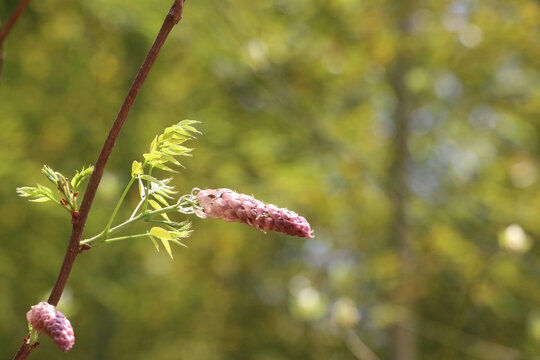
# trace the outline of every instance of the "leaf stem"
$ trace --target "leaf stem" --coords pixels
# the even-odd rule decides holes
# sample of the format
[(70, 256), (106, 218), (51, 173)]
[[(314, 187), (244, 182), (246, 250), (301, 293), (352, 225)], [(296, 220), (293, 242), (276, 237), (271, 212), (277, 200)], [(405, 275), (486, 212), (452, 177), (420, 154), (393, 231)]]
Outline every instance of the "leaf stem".
[[(149, 180), (145, 180), (147, 181), (147, 185), (145, 189), (145, 195), (144, 200), (142, 214), (146, 213), (148, 208), (148, 201), (150, 193), (151, 185), (151, 181)], [(154, 167), (150, 167), (148, 171), (148, 175), (151, 176), (153, 168)]]
[(131, 220), (132, 219), (135, 217), (141, 205), (143, 204), (144, 200), (143, 198), (141, 201), (139, 201), (138, 205), (137, 205), (129, 219)]
[(160, 209), (139, 214), (139, 215), (129, 219), (126, 221), (114, 227), (104, 231), (97, 235), (91, 238), (80, 241), (80, 244), (89, 244), (97, 241), (100, 242), (108, 242), (107, 235), (116, 233), (137, 221), (142, 219), (147, 220), (154, 216), (173, 211), (177, 210), (178, 205), (174, 204)]
[(132, 176), (124, 191), (119, 200), (106, 226), (104, 231), (105, 235), (106, 235), (109, 230), (110, 229), (118, 211), (125, 198), (131, 187), (136, 178)]
[[(153, 44), (132, 84), (110, 131), (96, 163), (83, 198), (78, 215), (72, 217), (73, 228), (69, 243), (66, 252), (58, 277), (48, 300), (49, 304), (56, 306), (59, 301), (70, 274), (74, 262), (79, 252), (80, 242), (89, 212), (92, 204), (106, 164), (129, 112), (148, 74), (172, 28), (180, 21), (182, 17), (184, 0), (174, 0), (174, 1)], [(33, 347), (24, 341), (13, 360), (22, 360), (27, 358)]]
[(139, 234), (123, 236), (120, 237), (110, 238), (103, 241), (106, 243), (118, 241), (132, 239), (144, 237), (148, 237), (151, 235), (147, 233), (141, 233), (143, 234)]

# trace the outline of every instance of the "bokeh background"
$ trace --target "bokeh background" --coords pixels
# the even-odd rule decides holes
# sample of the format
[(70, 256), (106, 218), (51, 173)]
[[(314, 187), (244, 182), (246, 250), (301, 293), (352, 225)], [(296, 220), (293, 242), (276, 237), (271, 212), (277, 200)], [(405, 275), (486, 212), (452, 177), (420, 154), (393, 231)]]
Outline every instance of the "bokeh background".
[[(109, 163), (89, 219), (86, 237), (100, 232), (130, 175), (131, 162), (145, 153), (152, 138), (164, 128), (185, 118), (200, 120), (203, 135), (188, 145), (196, 149), (173, 182), (180, 193), (188, 193), (194, 187), (229, 187), (304, 214), (315, 230), (315, 240), (255, 231), (247, 226), (191, 217), (195, 231), (187, 242), (190, 248), (174, 247), (174, 261), (145, 239), (97, 247), (79, 256), (59, 307), (70, 317), (76, 333), (76, 346), (66, 356), (47, 338), (31, 357), (37, 359), (247, 359), (402, 360), (425, 359), (538, 359), (540, 355), (540, 250), (536, 242), (540, 236), (540, 8), (537, 1), (289, 0), (188, 0), (181, 23), (173, 31), (134, 106)], [(41, 0), (32, 2), (4, 44), (5, 57), (0, 99), (0, 358), (13, 357), (26, 333), (25, 314), (30, 305), (46, 299), (60, 267), (71, 228), (67, 213), (50, 204), (32, 204), (16, 196), (15, 187), (47, 182), (39, 170), (44, 163), (66, 174), (94, 163), (127, 90), (172, 2), (163, 0)], [(5, 22), (19, 1), (0, 1), (0, 18)], [(134, 191), (121, 215), (128, 216), (138, 197)]]

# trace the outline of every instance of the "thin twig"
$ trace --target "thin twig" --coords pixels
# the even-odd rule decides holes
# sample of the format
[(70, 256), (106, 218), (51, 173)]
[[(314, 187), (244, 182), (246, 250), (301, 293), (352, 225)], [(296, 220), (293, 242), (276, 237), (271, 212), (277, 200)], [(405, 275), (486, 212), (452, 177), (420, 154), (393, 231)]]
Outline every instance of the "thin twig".
[[(71, 236), (61, 269), (53, 289), (47, 303), (57, 306), (65, 286), (74, 262), (79, 252), (80, 242), (89, 212), (104, 170), (106, 164), (113, 149), (121, 129), (140, 90), (169, 33), (182, 17), (183, 7), (183, 0), (175, 0), (169, 12), (166, 17), (153, 45), (150, 50), (129, 90), (125, 100), (114, 122), (97, 161), (85, 192), (78, 215), (72, 218), (73, 227)], [(32, 346), (25, 341), (15, 356), (13, 360), (22, 360), (26, 358), (32, 349)]]
[(2, 30), (0, 34), (0, 48), (4, 40), (10, 32), (12, 28), (17, 21), (20, 16), (27, 6), (29, 4), (30, 0), (22, 0), (21, 2), (10, 18), (6, 24), (6, 26), (2, 28)]

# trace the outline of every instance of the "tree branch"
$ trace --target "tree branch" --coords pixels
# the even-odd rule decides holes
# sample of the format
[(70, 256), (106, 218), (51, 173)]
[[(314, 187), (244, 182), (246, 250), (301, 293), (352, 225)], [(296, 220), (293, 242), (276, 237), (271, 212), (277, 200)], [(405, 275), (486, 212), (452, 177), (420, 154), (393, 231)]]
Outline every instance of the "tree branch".
[(4, 40), (10, 32), (12, 28), (17, 21), (20, 16), (27, 6), (29, 4), (30, 0), (22, 0), (17, 8), (14, 12), (11, 17), (6, 24), (6, 26), (2, 28), (2, 30), (0, 33), (0, 49)]
[(2, 78), (2, 72), (4, 56), (3, 49), (3, 43), (5, 39), (24, 10), (27, 6), (30, 0), (22, 0), (19, 5), (10, 18), (4, 27), (0, 27), (0, 83)]
[[(129, 90), (127, 95), (114, 122), (99, 156), (90, 179), (81, 204), (80, 210), (77, 216), (73, 216), (72, 221), (73, 225), (72, 232), (66, 253), (56, 282), (47, 303), (57, 306), (71, 271), (74, 262), (79, 252), (80, 242), (89, 212), (93, 201), (105, 167), (114, 146), (131, 108), (149, 72), (172, 28), (179, 22), (182, 17), (183, 7), (183, 0), (175, 0), (169, 12), (166, 17), (153, 45), (150, 50)], [(32, 346), (25, 341), (14, 358), (14, 360), (21, 360), (26, 358), (32, 349)]]

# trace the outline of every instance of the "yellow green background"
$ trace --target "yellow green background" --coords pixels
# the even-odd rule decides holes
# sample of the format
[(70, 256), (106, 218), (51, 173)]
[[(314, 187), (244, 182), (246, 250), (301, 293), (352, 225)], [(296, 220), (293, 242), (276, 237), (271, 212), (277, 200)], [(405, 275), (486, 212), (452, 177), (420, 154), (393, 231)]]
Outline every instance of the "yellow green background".
[[(316, 239), (300, 239), (272, 233), (265, 234), (243, 225), (190, 217), (195, 231), (186, 242), (190, 248), (174, 247), (174, 261), (146, 240), (116, 243), (87, 251), (78, 258), (59, 307), (71, 319), (77, 340), (73, 349), (66, 355), (44, 336), (32, 359), (138, 359), (265, 360), (298, 359), (344, 360), (377, 358), (401, 360), (424, 359), (538, 359), (540, 352), (540, 254), (536, 243), (540, 235), (540, 8), (537, 1), (289, 0), (187, 0), (182, 22), (174, 29), (140, 93), (113, 152), (91, 212), (85, 236), (100, 232), (130, 176), (131, 161), (140, 159), (154, 136), (181, 119), (197, 119), (203, 135), (188, 145), (195, 150), (173, 182), (180, 195), (194, 188), (226, 187), (293, 210), (309, 219)], [(172, 1), (84, 0), (38, 0), (31, 2), (3, 46), (5, 55), (0, 95), (0, 358), (12, 358), (26, 333), (25, 313), (31, 305), (46, 299), (59, 270), (71, 229), (68, 214), (51, 204), (32, 204), (17, 196), (14, 188), (48, 181), (39, 172), (44, 163), (70, 176), (75, 170), (94, 163), (124, 97)], [(0, 1), (0, 18), (5, 23), (19, 2)], [(133, 191), (121, 216), (128, 216), (139, 195)]]

